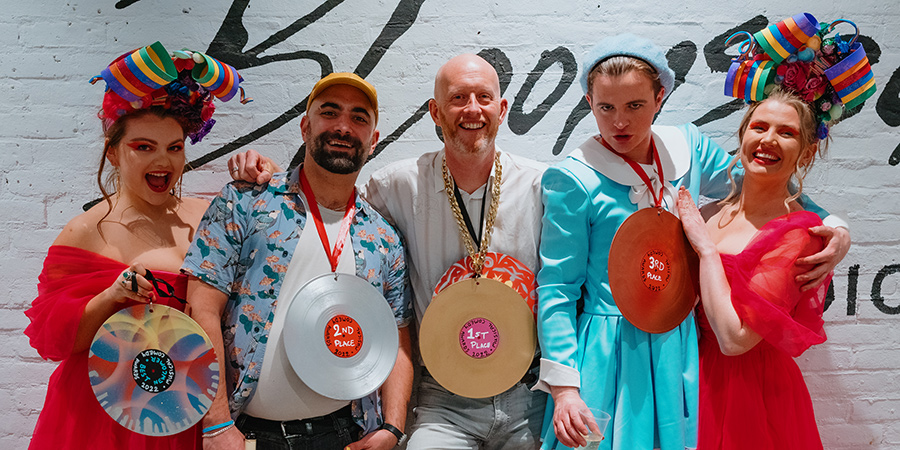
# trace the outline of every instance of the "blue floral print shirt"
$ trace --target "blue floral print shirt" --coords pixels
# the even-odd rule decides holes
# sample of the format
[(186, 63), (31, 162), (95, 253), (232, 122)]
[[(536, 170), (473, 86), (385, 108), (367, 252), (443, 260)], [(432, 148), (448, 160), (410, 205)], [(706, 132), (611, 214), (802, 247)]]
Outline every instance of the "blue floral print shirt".
[[(230, 359), (226, 364), (226, 384), (231, 394), (230, 405), (232, 416), (236, 417), (252, 395), (257, 385), (280, 288), (301, 232), (307, 223), (307, 215), (301, 196), (299, 169), (274, 175), (269, 184), (261, 185), (244, 182), (233, 182), (227, 185), (213, 201), (204, 215), (181, 270), (229, 295), (222, 319), (222, 330), (226, 353)], [(355, 258), (356, 275), (366, 280), (382, 293), (392, 309), (399, 328), (408, 325), (411, 317), (405, 256), (399, 235), (378, 212), (357, 195), (356, 211), (350, 226), (352, 248)], [(368, 397), (352, 402), (354, 417), (367, 434), (383, 424), (380, 400), (377, 391)]]

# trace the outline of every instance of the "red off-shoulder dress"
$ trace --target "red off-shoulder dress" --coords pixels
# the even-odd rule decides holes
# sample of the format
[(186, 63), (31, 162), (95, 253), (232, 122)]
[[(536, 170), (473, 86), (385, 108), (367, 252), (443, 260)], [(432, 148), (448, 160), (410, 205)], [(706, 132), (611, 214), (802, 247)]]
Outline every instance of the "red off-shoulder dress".
[(700, 339), (699, 343), (700, 371), (698, 449), (821, 449), (822, 445), (817, 428), (809, 392), (794, 358), (811, 346), (826, 341), (822, 317), (825, 296), (831, 277), (816, 289), (802, 293), (793, 277), (809, 268), (795, 266), (797, 258), (818, 252), (825, 246), (821, 238), (809, 234), (808, 228), (822, 223), (814, 213), (800, 211), (774, 219), (762, 227), (743, 251), (735, 255), (722, 254), (721, 259), (732, 290), (732, 303), (741, 320), (764, 339), (753, 348), (742, 355), (727, 356), (722, 353), (701, 304), (696, 308)]
[[(91, 449), (128, 450), (201, 449), (202, 445), (198, 426), (171, 436), (154, 437), (137, 434), (118, 424), (102, 409), (91, 388), (87, 369), (88, 350), (73, 353), (73, 346), (79, 322), (88, 301), (111, 285), (128, 266), (120, 262), (79, 248), (64, 246), (51, 246), (38, 283), (38, 296), (26, 314), (32, 322), (25, 330), (31, 344), (43, 358), (61, 362), (49, 380), (47, 396), (33, 434), (30, 449), (76, 450)], [(167, 281), (175, 287), (177, 296), (184, 299), (187, 282), (185, 275), (154, 271), (154, 275)], [(159, 298), (158, 303), (183, 310), (185, 306), (175, 299)], [(122, 308), (136, 304), (136, 302), (123, 303)]]

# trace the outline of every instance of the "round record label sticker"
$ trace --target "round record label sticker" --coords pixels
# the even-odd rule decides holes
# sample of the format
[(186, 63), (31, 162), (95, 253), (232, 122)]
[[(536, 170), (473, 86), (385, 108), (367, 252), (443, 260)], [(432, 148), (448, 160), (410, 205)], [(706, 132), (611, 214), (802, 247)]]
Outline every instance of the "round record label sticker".
[(658, 292), (665, 288), (668, 284), (671, 273), (671, 269), (667, 255), (663, 252), (658, 250), (649, 250), (642, 258), (640, 263), (641, 277), (644, 285), (650, 290)]
[(166, 353), (159, 350), (149, 349), (141, 352), (134, 358), (132, 366), (132, 375), (137, 385), (147, 392), (154, 393), (163, 392), (171, 386), (175, 377), (175, 368), (172, 360)]
[(344, 315), (337, 315), (327, 322), (324, 336), (326, 346), (331, 353), (340, 358), (349, 358), (354, 356), (359, 352), (362, 347), (363, 339), (363, 334), (359, 323), (351, 317)]
[(483, 318), (473, 318), (464, 324), (459, 333), (459, 342), (464, 353), (473, 358), (478, 359), (488, 357), (496, 351), (499, 341), (499, 333), (497, 327), (490, 320)]

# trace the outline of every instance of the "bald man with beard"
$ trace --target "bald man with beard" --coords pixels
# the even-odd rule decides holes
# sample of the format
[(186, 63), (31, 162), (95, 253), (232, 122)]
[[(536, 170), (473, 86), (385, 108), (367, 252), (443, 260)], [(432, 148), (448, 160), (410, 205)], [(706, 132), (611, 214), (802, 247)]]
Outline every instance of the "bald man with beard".
[[(427, 153), (417, 158), (393, 163), (373, 174), (361, 193), (405, 236), (415, 312), (419, 326), (432, 299), (432, 293), (447, 268), (468, 255), (445, 190), (442, 169), (444, 159), (457, 188), (464, 207), (476, 228), (485, 221), (492, 197), (491, 187), (495, 177), (495, 159), (502, 167), (499, 204), (488, 251), (514, 256), (536, 274), (539, 268), (539, 242), (542, 211), (540, 181), (545, 165), (500, 151), (495, 143), (499, 128), (506, 116), (509, 104), (501, 96), (498, 74), (487, 61), (474, 54), (464, 54), (452, 58), (440, 68), (435, 78), (434, 97), (429, 103), (430, 115), (443, 134), (444, 149)], [(439, 384), (427, 371), (423, 371), (408, 449), (519, 449), (538, 448), (546, 395), (528, 389), (536, 380), (538, 366), (533, 364), (522, 380), (506, 391), (493, 397), (474, 399), (453, 394)]]

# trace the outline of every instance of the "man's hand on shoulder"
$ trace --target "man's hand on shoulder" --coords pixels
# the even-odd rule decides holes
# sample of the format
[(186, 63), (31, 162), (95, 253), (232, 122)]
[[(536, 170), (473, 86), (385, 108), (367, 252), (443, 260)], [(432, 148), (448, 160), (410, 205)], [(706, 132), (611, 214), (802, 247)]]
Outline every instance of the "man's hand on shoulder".
[(245, 181), (258, 184), (264, 184), (270, 181), (274, 173), (282, 171), (281, 167), (272, 160), (251, 149), (234, 155), (229, 158), (228, 163), (229, 173), (234, 180), (241, 181)]

